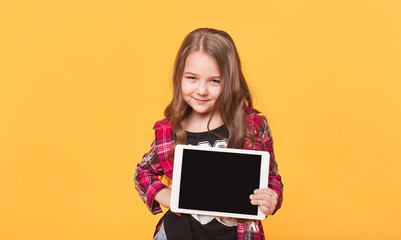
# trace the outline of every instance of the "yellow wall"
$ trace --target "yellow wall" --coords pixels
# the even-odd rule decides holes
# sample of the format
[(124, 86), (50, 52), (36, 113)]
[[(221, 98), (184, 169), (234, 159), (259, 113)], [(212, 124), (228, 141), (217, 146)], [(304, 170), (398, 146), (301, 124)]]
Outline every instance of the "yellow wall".
[(320, 1), (316, 0), (260, 1), (146, 1), (118, 0), (91, 1), (85, 0), (0, 1), (0, 239), (12, 240), (21, 239), (150, 239), (160, 215), (154, 216), (150, 214), (134, 189), (132, 178), (137, 163), (149, 148), (153, 136), (152, 125), (159, 119), (171, 95), (170, 75), (175, 54), (184, 36), (195, 28), (207, 26), (225, 30), (234, 38), (241, 56), (246, 76), (256, 98), (256, 107), (268, 115), (273, 134), (277, 159), (285, 187), (283, 208), (276, 214), (263, 222), (268, 239), (400, 239), (401, 191), (401, 126), (401, 2), (397, 0), (356, 0)]

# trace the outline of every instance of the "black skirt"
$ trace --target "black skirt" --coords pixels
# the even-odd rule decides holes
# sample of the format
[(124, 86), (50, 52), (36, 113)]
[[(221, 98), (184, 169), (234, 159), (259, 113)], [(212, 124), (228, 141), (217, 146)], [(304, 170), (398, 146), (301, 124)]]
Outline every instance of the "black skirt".
[(163, 221), (166, 234), (168, 240), (221, 240), (232, 240), (237, 239), (237, 226), (230, 227), (226, 226), (215, 219), (208, 223), (203, 225), (190, 215), (188, 214), (181, 214), (181, 218), (174, 213), (169, 210), (164, 214), (164, 221)]

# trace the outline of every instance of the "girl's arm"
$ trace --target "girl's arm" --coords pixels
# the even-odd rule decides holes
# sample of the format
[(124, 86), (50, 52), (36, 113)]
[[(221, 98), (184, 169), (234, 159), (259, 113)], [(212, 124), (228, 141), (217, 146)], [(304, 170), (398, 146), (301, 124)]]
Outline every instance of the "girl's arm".
[[(273, 215), (280, 208), (283, 200), (283, 185), (281, 181), (281, 177), (278, 172), (278, 166), (275, 158), (273, 146), (273, 141), (270, 129), (265, 118), (260, 116), (260, 127), (262, 131), (261, 148), (262, 151), (268, 151), (270, 154), (270, 167), (269, 174), (268, 189), (264, 189), (255, 192), (254, 197), (259, 198), (262, 202), (265, 208), (273, 207), (273, 209), (266, 210), (267, 214), (270, 210)], [(265, 209), (261, 206), (262, 211)], [(260, 203), (256, 205), (261, 205)]]
[(161, 213), (162, 211), (159, 202), (154, 200), (156, 196), (162, 189), (166, 189), (168, 187), (162, 183), (158, 177), (164, 174), (163, 169), (158, 159), (155, 140), (153, 142), (150, 151), (144, 155), (141, 162), (137, 166), (134, 177), (135, 185), (136, 190), (138, 191), (141, 198), (144, 202), (150, 211), (154, 214)]

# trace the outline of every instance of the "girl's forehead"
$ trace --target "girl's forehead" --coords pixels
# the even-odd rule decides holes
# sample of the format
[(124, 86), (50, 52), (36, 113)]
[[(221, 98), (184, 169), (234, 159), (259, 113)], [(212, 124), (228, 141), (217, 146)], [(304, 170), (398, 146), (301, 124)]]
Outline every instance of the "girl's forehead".
[(214, 57), (208, 53), (204, 51), (191, 51), (186, 58), (186, 60), (189, 58), (199, 57), (203, 57), (213, 59), (215, 61), (216, 61)]
[(220, 74), (220, 67), (215, 59), (209, 54), (205, 52), (201, 52), (199, 51), (197, 52), (192, 52), (186, 57), (184, 65), (184, 69), (191, 69), (200, 71), (215, 72), (216, 74)]

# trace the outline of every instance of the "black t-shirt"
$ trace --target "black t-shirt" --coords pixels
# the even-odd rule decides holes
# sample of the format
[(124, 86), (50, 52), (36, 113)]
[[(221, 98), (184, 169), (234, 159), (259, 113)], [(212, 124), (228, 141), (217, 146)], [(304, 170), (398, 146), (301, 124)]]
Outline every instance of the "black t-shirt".
[[(237, 226), (230, 227), (226, 226), (215, 219), (206, 224), (203, 225), (189, 214), (181, 214), (181, 218), (174, 213), (168, 210), (164, 216), (164, 226), (168, 240), (191, 240), (189, 239), (198, 240), (230, 240), (237, 239)], [(228, 138), (228, 131), (224, 125), (211, 131), (222, 137), (222, 139), (212, 133), (206, 132), (195, 133), (191, 132), (186, 132), (187, 136), (187, 144), (199, 146), (202, 145), (207, 145), (213, 147), (226, 147), (227, 143), (226, 139)]]

